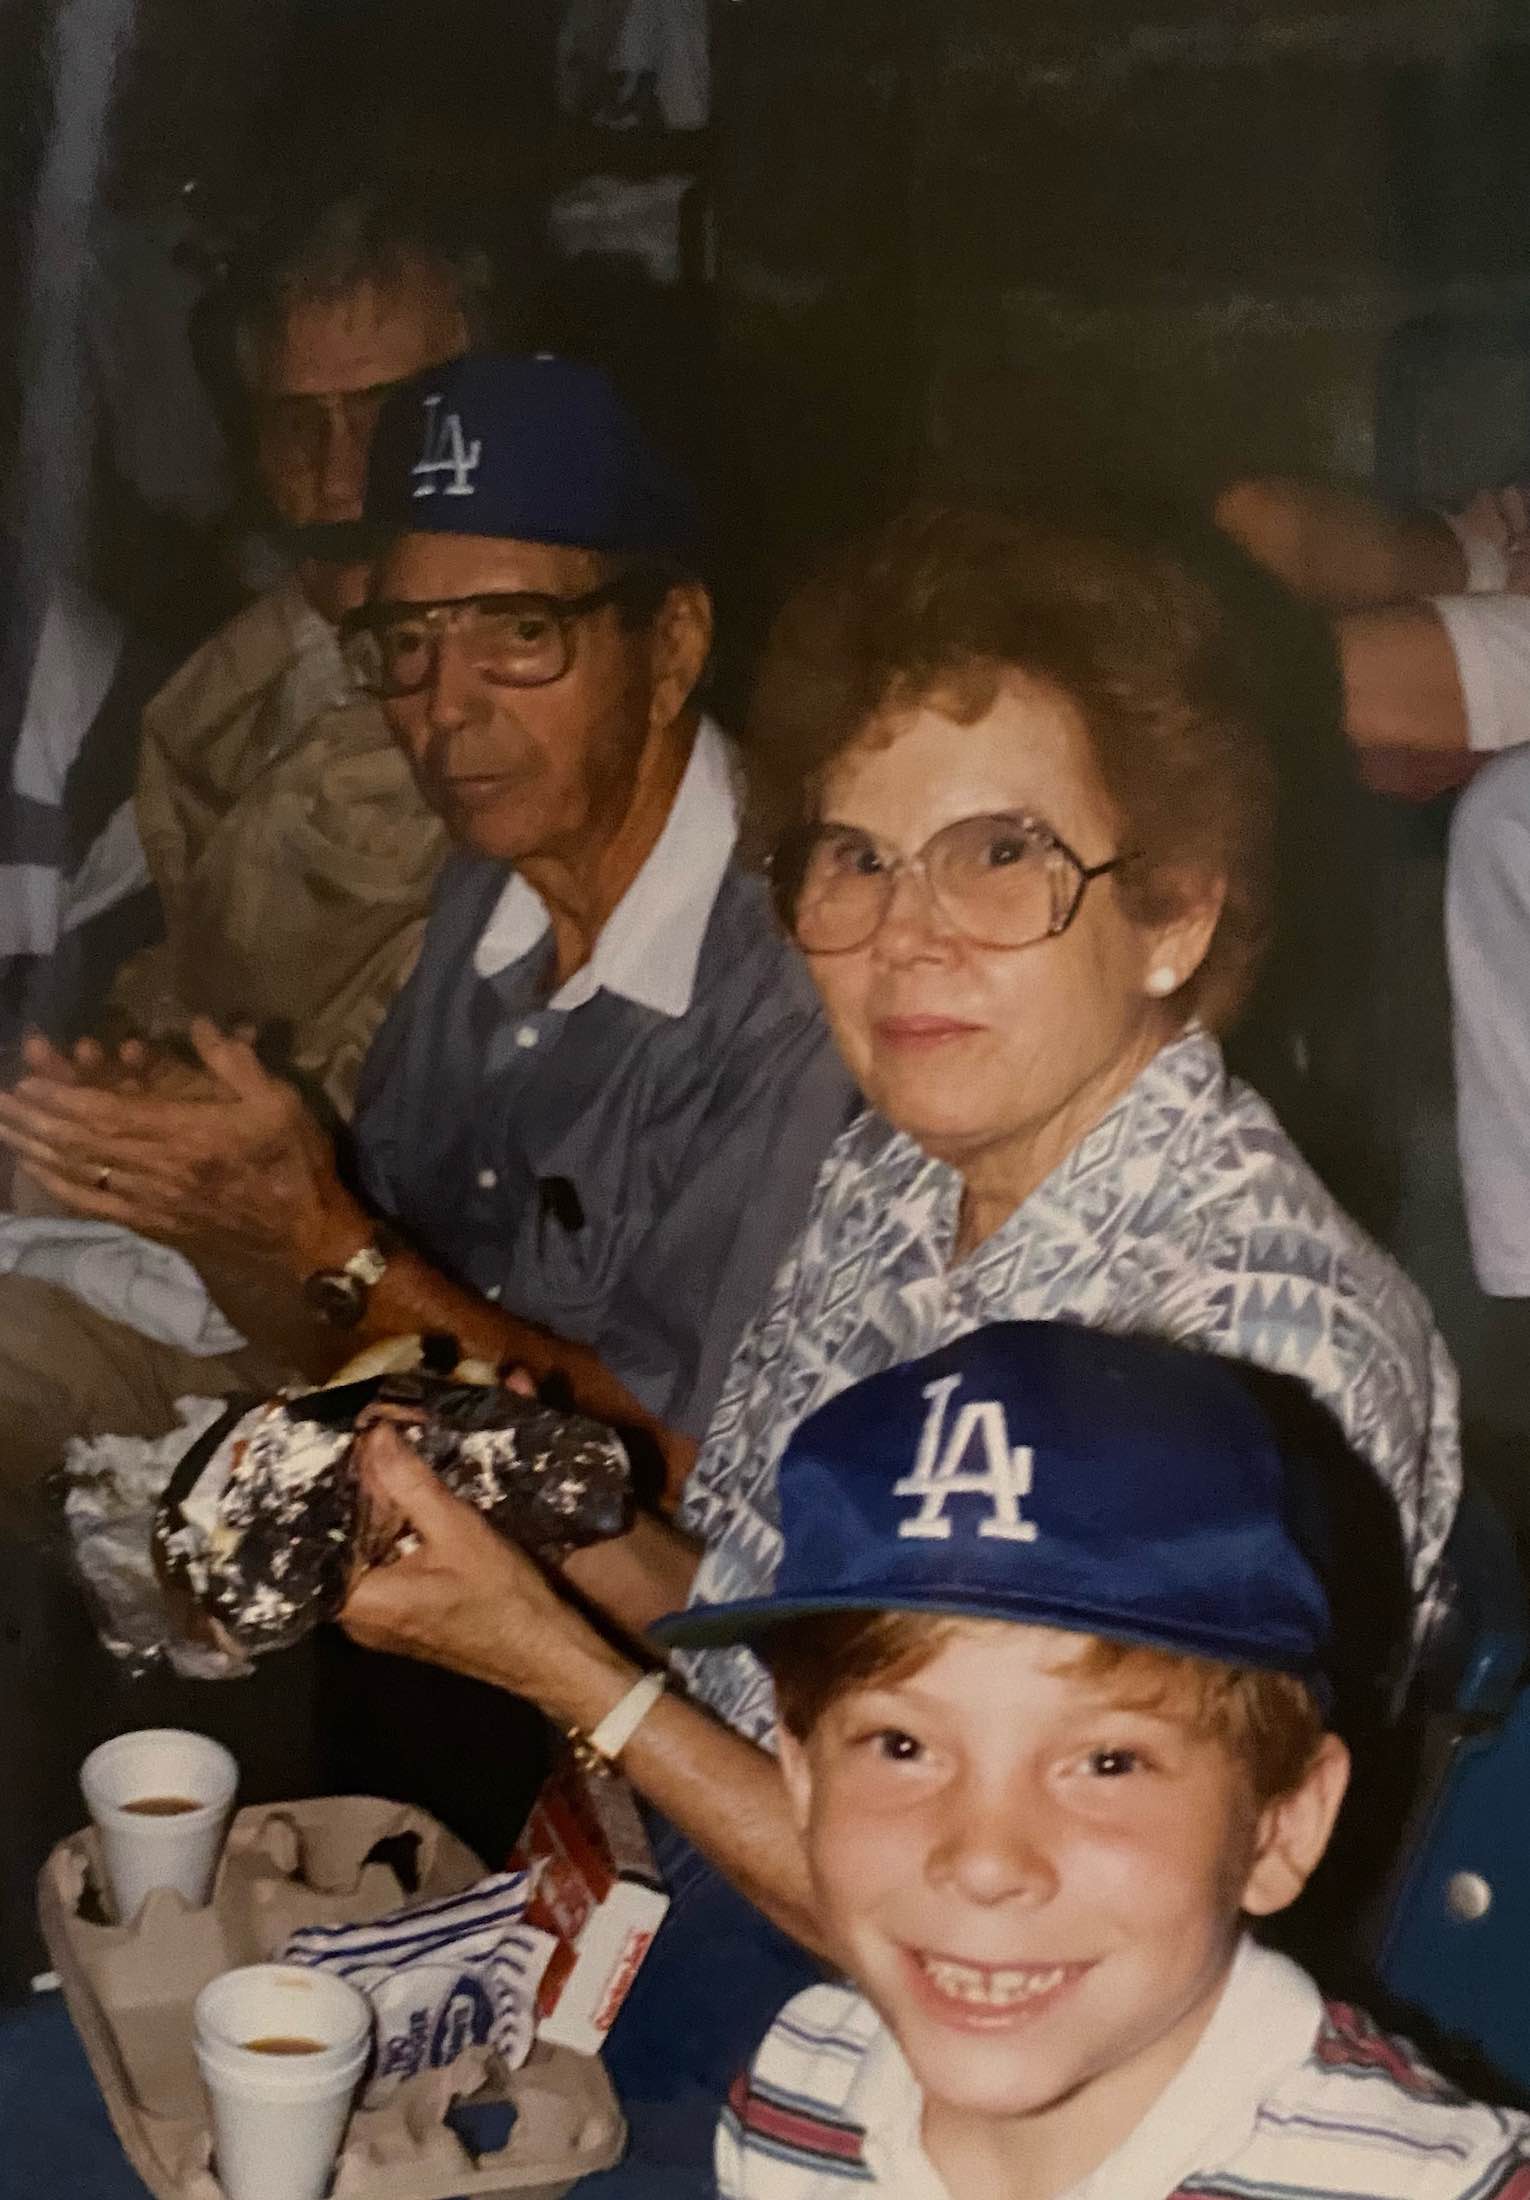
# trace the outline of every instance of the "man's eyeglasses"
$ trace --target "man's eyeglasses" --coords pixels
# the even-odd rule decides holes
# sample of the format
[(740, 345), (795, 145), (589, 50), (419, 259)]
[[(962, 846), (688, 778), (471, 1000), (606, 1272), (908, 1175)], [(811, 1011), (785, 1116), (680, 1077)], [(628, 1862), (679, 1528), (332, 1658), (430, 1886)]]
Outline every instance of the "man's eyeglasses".
[(569, 671), (574, 622), (624, 598), (629, 583), (620, 578), (577, 596), (562, 596), (531, 592), (491, 593), (425, 602), (373, 602), (345, 615), (340, 628), (341, 649), (352, 681), (363, 691), (386, 700), (419, 693), (433, 681), (441, 632), (453, 631), (470, 666), (492, 684), (521, 688), (553, 684)]
[(1089, 866), (1049, 826), (1023, 813), (999, 813), (962, 818), (937, 832), (912, 856), (904, 856), (861, 829), (830, 822), (813, 824), (785, 837), (769, 864), (773, 888), (783, 921), (807, 954), (845, 953), (868, 944), (886, 918), (900, 875), (919, 872), (935, 908), (972, 945), (1017, 949), (1063, 933), (1073, 921), (1089, 883), (1134, 860), (1129, 852)]
[(362, 452), (368, 447), (381, 410), (390, 397), (405, 386), (405, 378), (357, 389), (324, 392), (268, 393), (257, 396), (255, 406), (258, 432), (264, 444), (280, 456), (316, 464), (321, 460), (329, 437), (341, 422)]

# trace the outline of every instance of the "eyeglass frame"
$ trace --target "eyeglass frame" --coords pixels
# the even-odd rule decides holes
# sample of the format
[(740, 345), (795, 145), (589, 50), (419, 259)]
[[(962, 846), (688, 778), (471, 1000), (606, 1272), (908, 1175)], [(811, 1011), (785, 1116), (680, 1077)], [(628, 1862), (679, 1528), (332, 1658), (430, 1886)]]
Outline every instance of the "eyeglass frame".
[(491, 685), (530, 689), (551, 685), (567, 676), (573, 661), (569, 630), (576, 621), (612, 604), (633, 599), (635, 576), (629, 572), (573, 597), (542, 591), (482, 591), (459, 597), (426, 600), (380, 599), (344, 613), (339, 630), (342, 655), (349, 637), (365, 632), (376, 633), (390, 623), (422, 618), (435, 639), (423, 677), (410, 687), (370, 687), (357, 678), (348, 663), (346, 668), (358, 690), (380, 700), (404, 699), (422, 693), (429, 686), (439, 662), (439, 636), (452, 625), (452, 614), (488, 605), (503, 612), (529, 606), (551, 613), (563, 641), (563, 661), (558, 671), (536, 679), (506, 678), (474, 666)]
[(384, 405), (414, 378), (405, 376), (359, 387), (317, 391), (257, 390), (253, 400), (257, 435), (275, 437), (290, 445), (298, 442), (322, 424), (328, 430), (337, 414), (343, 415), (353, 434), (361, 427), (369, 434)]
[[(1017, 952), (1063, 935), (1075, 921), (1089, 884), (1141, 859), (1141, 850), (1127, 849), (1095, 865), (1086, 864), (1069, 843), (1046, 822), (1023, 811), (973, 812), (936, 829), (911, 856), (895, 850), (889, 868), (882, 874), (889, 881), (882, 909), (870, 929), (859, 939), (834, 948), (810, 948), (801, 940), (796, 927), (794, 909), (787, 906), (784, 859), (795, 843), (803, 843), (801, 871), (805, 871), (806, 856), (816, 835), (833, 829), (856, 834), (879, 851), (887, 846), (863, 828), (821, 819), (788, 829), (764, 863), (779, 919), (804, 954), (814, 956), (853, 953), (867, 946), (885, 924), (900, 877), (917, 871), (922, 877), (929, 900), (966, 943), (993, 952)], [(1043, 841), (1050, 852), (1062, 855), (1075, 874), (1075, 889), (1067, 909), (1041, 933), (1023, 942), (990, 941), (968, 930), (945, 904), (926, 864), (930, 846), (956, 828), (980, 821), (1011, 823)]]

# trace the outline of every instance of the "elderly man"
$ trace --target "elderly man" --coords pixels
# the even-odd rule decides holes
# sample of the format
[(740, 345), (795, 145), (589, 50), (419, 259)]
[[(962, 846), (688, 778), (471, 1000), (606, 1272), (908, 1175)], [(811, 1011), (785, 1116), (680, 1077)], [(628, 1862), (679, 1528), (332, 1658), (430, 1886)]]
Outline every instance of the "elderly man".
[(268, 1034), (281, 1060), (347, 1114), (364, 1049), (414, 954), (445, 837), (416, 794), (375, 704), (351, 691), (339, 659), (335, 623), (364, 595), (367, 569), (344, 532), (360, 518), (370, 434), (385, 395), (418, 372), (459, 354), (478, 331), (487, 274), (479, 256), (438, 233), (410, 207), (380, 193), (354, 193), (259, 241), (234, 281), (235, 360), (249, 401), (259, 475), (297, 563), (292, 579), (261, 596), (191, 658), (146, 711), (137, 790), (138, 823), (166, 915), (166, 938), (118, 973), (107, 1009), (110, 1032), (181, 1037), (194, 1013), (250, 1020)]
[[(446, 834), (419, 794), (374, 699), (356, 694), (341, 665), (335, 622), (364, 594), (368, 569), (356, 540), (371, 429), (388, 391), (464, 347), (484, 314), (485, 266), (389, 195), (357, 192), (259, 240), (233, 286), (234, 339), (262, 481), (297, 563), (292, 578), (261, 596), (198, 651), (145, 711), (136, 812), (165, 917), (165, 936), (117, 973), (101, 1036), (129, 1042), (126, 1064), (87, 1039), (69, 1062), (36, 1037), (25, 1048), (29, 1065), (46, 1077), (116, 1080), (191, 1097), (210, 1088), (186, 1037), (197, 1014), (255, 1029), (265, 1054), (347, 1116), (364, 1052), (416, 953)], [(284, 1361), (246, 1349), (182, 1260), (127, 1230), (35, 1213), (38, 1182), (21, 1173), (14, 1197), (23, 1214), (0, 1219), (0, 1310), (14, 1353), (0, 1396), (28, 1412), (28, 1436), (13, 1435), (0, 1493), (26, 1485), (77, 1427), (155, 1434), (175, 1396), (265, 1383)]]
[[(694, 569), (691, 501), (599, 373), (559, 360), (467, 359), (420, 380), (385, 415), (374, 455), (368, 514), (396, 530), (365, 608), (347, 621), (351, 655), (458, 850), (442, 877), (417, 969), (382, 1030), (362, 1080), (352, 1181), (296, 1091), (264, 1068), (252, 1046), (199, 1021), (192, 1037), (218, 1096), (186, 1100), (90, 1087), (43, 1068), (0, 1100), (0, 1135), (59, 1203), (195, 1249), (236, 1319), (260, 1331), (269, 1373), (333, 1363), (356, 1339), (412, 1329), (452, 1330), (468, 1349), (562, 1378), (590, 1411), (655, 1429), (673, 1471), (684, 1471), (740, 1330), (802, 1218), (820, 1158), (854, 1104), (803, 967), (771, 922), (764, 883), (737, 862), (734, 785), (726, 743), (692, 700), (710, 645), (710, 604)], [(113, 1427), (121, 1340), (79, 1359), (55, 1350), (50, 1392), (9, 1324), (0, 1331), (0, 1394), (29, 1433), (7, 1458), (50, 1450), (32, 1431)]]

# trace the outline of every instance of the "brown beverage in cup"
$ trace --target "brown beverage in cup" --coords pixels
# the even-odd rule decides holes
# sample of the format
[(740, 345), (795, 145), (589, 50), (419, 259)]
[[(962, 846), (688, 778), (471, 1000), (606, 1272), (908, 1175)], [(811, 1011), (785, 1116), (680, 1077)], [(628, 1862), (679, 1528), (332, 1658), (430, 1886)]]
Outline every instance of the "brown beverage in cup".
[(371, 2006), (355, 1987), (318, 1971), (282, 1964), (261, 1964), (228, 1971), (201, 1990), (192, 2013), (196, 2058), (209, 2098), (219, 2184), (228, 2200), (322, 2200), (350, 2113), (352, 2100), (367, 2060), (372, 2030)]
[(197, 1908), (208, 1902), (237, 1782), (237, 1765), (228, 1751), (209, 1737), (181, 1729), (149, 1728), (118, 1734), (91, 1752), (81, 1769), (81, 1785), (93, 1823), (117, 1924), (130, 1926), (149, 1894), (159, 1889), (176, 1890), (186, 1904)]

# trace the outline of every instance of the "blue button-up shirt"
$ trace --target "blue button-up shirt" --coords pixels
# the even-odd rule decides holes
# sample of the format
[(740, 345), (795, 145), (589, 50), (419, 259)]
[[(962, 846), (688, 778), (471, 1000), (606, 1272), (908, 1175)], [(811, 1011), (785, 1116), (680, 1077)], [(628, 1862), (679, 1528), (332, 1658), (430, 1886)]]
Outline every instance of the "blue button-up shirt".
[(442, 872), (418, 967), (379, 1033), (362, 1078), (355, 1127), (365, 1190), (435, 1265), (517, 1315), (590, 1347), (649, 1409), (695, 1436), (703, 1432), (735, 1342), (805, 1217), (820, 1160), (855, 1108), (852, 1086), (831, 1045), (806, 968), (773, 922), (764, 883), (734, 860), (736, 818), (727, 745), (704, 724), (663, 834), (601, 934), (589, 963), (552, 994), (553, 942), (541, 902), (500, 862), (458, 853)]

